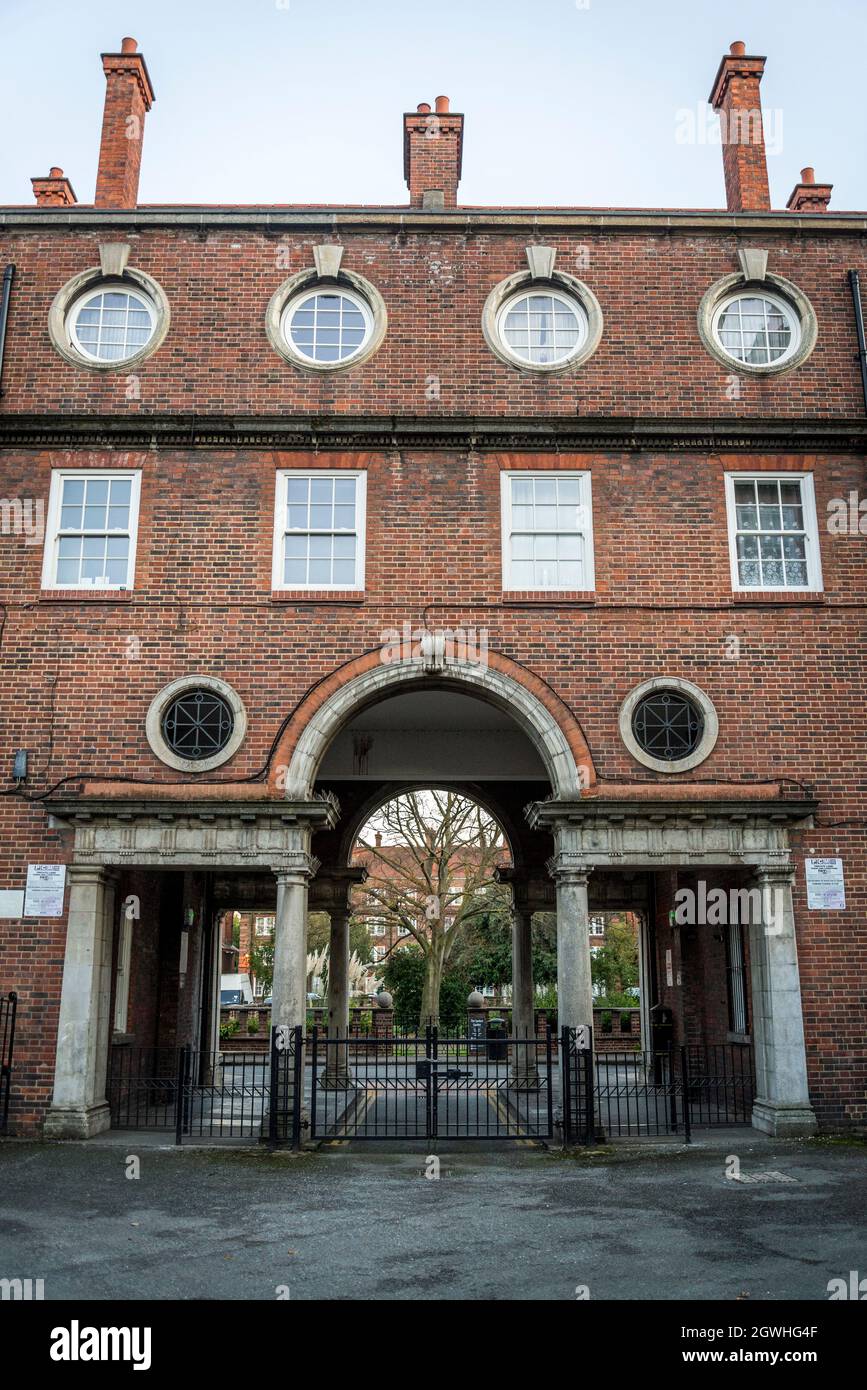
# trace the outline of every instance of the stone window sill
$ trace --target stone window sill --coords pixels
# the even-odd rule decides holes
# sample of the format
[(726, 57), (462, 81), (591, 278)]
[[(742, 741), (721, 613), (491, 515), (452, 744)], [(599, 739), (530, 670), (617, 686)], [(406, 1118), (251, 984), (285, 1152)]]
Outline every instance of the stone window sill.
[(287, 603), (298, 606), (308, 604), (325, 605), (323, 604), (363, 605), (365, 601), (365, 591), (357, 590), (338, 591), (334, 590), (272, 590), (270, 595), (272, 603)]
[(88, 588), (81, 589), (45, 589), (40, 591), (39, 602), (46, 603), (60, 602), (81, 603), (130, 603), (134, 598), (134, 590), (123, 590)]

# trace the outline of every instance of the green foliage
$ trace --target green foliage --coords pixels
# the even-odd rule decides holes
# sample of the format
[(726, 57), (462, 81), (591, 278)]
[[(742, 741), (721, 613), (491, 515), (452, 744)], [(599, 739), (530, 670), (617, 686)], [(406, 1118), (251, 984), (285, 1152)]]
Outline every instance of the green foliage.
[(636, 997), (626, 994), (627, 989), (638, 985), (638, 945), (633, 928), (623, 918), (611, 917), (606, 924), (604, 943), (592, 958), (592, 978), (594, 985), (601, 986), (599, 993), (606, 1003), (617, 1005), (637, 1004)]
[[(350, 921), (349, 943), (350, 955), (354, 952), (361, 964), (369, 964), (372, 959), (372, 942), (368, 928), (364, 921), (353, 917)], [(328, 946), (330, 941), (330, 919), (326, 913), (315, 912), (308, 915), (307, 949), (310, 953), (321, 950)]]
[(273, 937), (259, 939), (252, 946), (250, 952), (250, 968), (252, 974), (261, 986), (265, 995), (271, 994), (273, 984), (274, 940)]
[(247, 1030), (248, 1034), (255, 1035), (260, 1031), (260, 1021), (258, 1013), (253, 1012), (253, 1013), (248, 1014), (247, 1023)]
[[(453, 965), (460, 968), (470, 978), (472, 987), (490, 985), (502, 987), (512, 982), (512, 940), (511, 917), (508, 894), (502, 889), (492, 890), (490, 910), (466, 926), (463, 938), (456, 945), (452, 959)], [(556, 918), (553, 913), (535, 914), (532, 925), (532, 955), (534, 982), (543, 985), (555, 982), (557, 977), (556, 942)]]
[(239, 1032), (240, 1025), (237, 1018), (232, 1018), (220, 1023), (219, 1032), (221, 1039), (227, 1039), (232, 1037)]
[[(426, 967), (426, 957), (419, 950), (405, 949), (391, 953), (384, 965), (382, 975), (384, 986), (394, 997), (395, 1022), (399, 1027), (414, 1028), (419, 1026), (422, 996)], [(443, 976), (440, 997), (440, 1024), (463, 1022), (466, 1014), (466, 999), (472, 987), (469, 976), (461, 966), (447, 966)]]

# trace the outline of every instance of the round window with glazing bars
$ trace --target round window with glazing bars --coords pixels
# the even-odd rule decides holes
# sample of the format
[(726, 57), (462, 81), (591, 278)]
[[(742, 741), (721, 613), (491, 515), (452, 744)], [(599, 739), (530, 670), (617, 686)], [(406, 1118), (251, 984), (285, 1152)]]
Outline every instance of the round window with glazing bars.
[(800, 325), (796, 313), (781, 297), (753, 292), (744, 292), (725, 298), (714, 312), (712, 328), (715, 339), (721, 349), (736, 362), (755, 367), (776, 366), (795, 354), (800, 342)]
[(333, 289), (319, 289), (299, 295), (291, 300), (284, 311), (282, 325), (284, 336), (291, 350), (300, 357), (321, 365), (345, 363), (361, 352), (370, 339), (373, 327), (373, 317), (369, 307), (362, 298), (341, 287)]
[(100, 362), (121, 361), (134, 356), (144, 348), (153, 335), (157, 320), (156, 310), (144, 294), (121, 286), (107, 286), (103, 285), (79, 298), (72, 307), (69, 317), (70, 338), (73, 345), (84, 357)]
[(678, 691), (657, 690), (643, 697), (636, 706), (632, 718), (632, 733), (641, 749), (649, 756), (667, 762), (674, 762), (689, 757), (696, 749), (703, 738), (705, 723), (703, 714), (697, 705)]
[(198, 761), (214, 757), (226, 747), (233, 734), (235, 723), (233, 711), (227, 701), (220, 695), (209, 689), (189, 689), (177, 696), (168, 704), (162, 718), (161, 731), (165, 743), (177, 757), (193, 761)]
[(500, 308), (497, 318), (497, 333), (503, 349), (518, 362), (532, 366), (549, 366), (564, 363), (577, 354), (586, 340), (588, 329), (587, 315), (582, 305), (574, 298), (561, 292), (545, 289), (521, 293), (510, 298)]

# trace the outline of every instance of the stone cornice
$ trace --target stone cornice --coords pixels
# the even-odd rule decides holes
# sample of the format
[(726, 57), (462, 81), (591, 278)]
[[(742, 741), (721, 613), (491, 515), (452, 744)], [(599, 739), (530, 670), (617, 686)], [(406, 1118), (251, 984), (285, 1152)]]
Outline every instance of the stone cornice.
[(574, 801), (547, 801), (530, 803), (525, 812), (528, 823), (533, 829), (565, 824), (581, 824), (595, 821), (618, 822), (633, 820), (663, 824), (670, 821), (686, 821), (699, 825), (709, 820), (784, 825), (806, 820), (816, 813), (819, 803), (814, 800), (775, 800), (769, 799), (715, 800), (710, 797), (703, 801), (669, 799), (630, 801), (590, 797)]
[(520, 232), (528, 236), (584, 231), (627, 232), (694, 231), (725, 234), (747, 233), (832, 236), (867, 234), (867, 213), (854, 211), (805, 214), (782, 211), (735, 213), (719, 210), (473, 208), (421, 209), (407, 207), (222, 206), (146, 206), (133, 209), (112, 209), (78, 205), (73, 210), (63, 208), (16, 206), (0, 209), (0, 227), (15, 231), (96, 231), (119, 227), (133, 231), (152, 229), (189, 230), (204, 237), (213, 232), (247, 229), (275, 237), (291, 230), (319, 234), (359, 232), (410, 234), (448, 231), (460, 235)]
[(56, 821), (72, 824), (110, 821), (121, 825), (152, 819), (168, 825), (175, 822), (197, 820), (205, 823), (228, 819), (251, 823), (266, 821), (288, 824), (308, 824), (319, 829), (332, 829), (339, 819), (339, 808), (333, 799), (320, 798), (302, 801), (280, 800), (166, 800), (154, 798), (126, 799), (85, 796), (52, 798), (40, 804)]
[(586, 451), (591, 450), (706, 450), (859, 451), (867, 448), (867, 419), (856, 417), (809, 418), (549, 416), (545, 417), (351, 416), (225, 416), (152, 414), (100, 415), (0, 413), (0, 447), (47, 449), (108, 448), (132, 450), (165, 449), (363, 450), (400, 448), (478, 450)]

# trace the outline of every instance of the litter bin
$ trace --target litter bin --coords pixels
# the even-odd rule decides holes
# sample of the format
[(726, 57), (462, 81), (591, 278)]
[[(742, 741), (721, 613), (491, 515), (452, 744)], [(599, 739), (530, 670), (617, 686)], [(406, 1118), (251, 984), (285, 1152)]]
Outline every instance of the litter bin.
[(504, 1061), (508, 1059), (507, 1026), (506, 1019), (495, 1017), (488, 1020), (486, 1033), (488, 1058), (492, 1061)]

